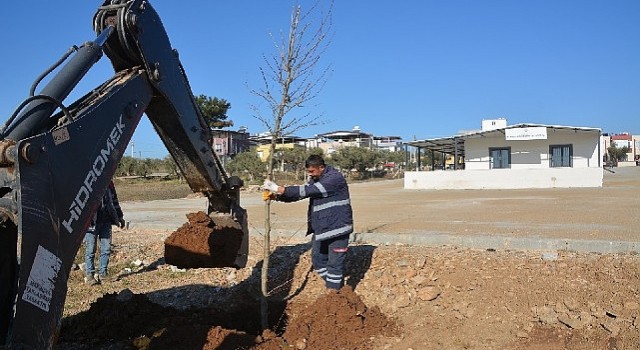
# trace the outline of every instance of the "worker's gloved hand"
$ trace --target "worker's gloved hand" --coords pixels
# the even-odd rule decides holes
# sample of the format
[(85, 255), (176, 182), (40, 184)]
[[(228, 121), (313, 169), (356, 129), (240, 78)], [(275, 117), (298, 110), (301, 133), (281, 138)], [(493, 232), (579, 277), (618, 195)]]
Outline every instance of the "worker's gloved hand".
[(266, 190), (275, 193), (279, 192), (278, 191), (279, 186), (274, 182), (269, 180), (265, 180), (263, 186), (262, 185), (263, 190)]
[(124, 228), (126, 223), (124, 219), (123, 218), (119, 218), (119, 228), (123, 229)]
[(276, 199), (276, 195), (273, 193), (267, 190), (264, 190), (262, 193), (262, 195), (263, 201), (274, 200)]

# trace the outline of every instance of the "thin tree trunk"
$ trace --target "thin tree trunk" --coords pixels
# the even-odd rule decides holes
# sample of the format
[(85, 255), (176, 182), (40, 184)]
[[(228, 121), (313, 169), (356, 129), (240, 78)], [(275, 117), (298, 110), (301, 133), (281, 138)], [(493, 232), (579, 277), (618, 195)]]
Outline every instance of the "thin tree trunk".
[(265, 204), (265, 231), (263, 243), (264, 248), (263, 251), (263, 263), (261, 273), (261, 301), (260, 299), (261, 325), (263, 331), (269, 328), (268, 320), (268, 275), (270, 251), (270, 234), (271, 230), (270, 219), (270, 209), (271, 201), (267, 200)]
[[(267, 200), (265, 203), (265, 229), (263, 243), (263, 262), (261, 272), (261, 301), (260, 299), (261, 325), (263, 331), (269, 328), (268, 320), (268, 298), (269, 294), (268, 287), (268, 277), (270, 252), (270, 239), (271, 229), (270, 212), (271, 200)], [(273, 157), (276, 147), (276, 136), (273, 134), (269, 155), (267, 158), (267, 172), (269, 180), (273, 180)], [(276, 130), (279, 130), (280, 125), (276, 122)]]
[[(323, 43), (331, 26), (331, 16), (333, 5), (332, 0), (329, 12), (321, 18), (317, 30), (309, 36), (307, 41), (303, 41), (308, 25), (304, 25), (300, 29), (301, 13), (301, 8), (297, 1), (292, 14), (289, 34), (286, 43), (283, 36), (282, 45), (278, 45), (278, 54), (273, 56), (273, 61), (267, 59), (267, 70), (260, 69), (265, 86), (265, 90), (252, 90), (252, 93), (265, 99), (271, 107), (271, 111), (274, 118), (272, 125), (268, 120), (260, 118), (268, 127), (272, 137), (267, 167), (267, 178), (273, 181), (273, 157), (278, 139), (285, 135), (284, 130), (292, 131), (302, 126), (302, 119), (294, 118), (288, 123), (282, 125), (284, 116), (294, 108), (301, 107), (307, 102), (314, 98), (325, 76), (327, 68), (317, 77), (312, 73), (312, 69), (315, 65), (326, 47)], [(268, 329), (268, 272), (269, 268), (271, 224), (270, 219), (270, 200), (266, 200), (265, 205), (265, 228), (264, 237), (263, 260), (261, 275), (261, 321), (263, 330)], [(272, 93), (269, 79), (274, 79), (274, 85), (280, 88), (279, 93)], [(312, 11), (321, 0), (316, 0), (316, 4), (311, 6)], [(298, 80), (298, 86), (292, 85)]]

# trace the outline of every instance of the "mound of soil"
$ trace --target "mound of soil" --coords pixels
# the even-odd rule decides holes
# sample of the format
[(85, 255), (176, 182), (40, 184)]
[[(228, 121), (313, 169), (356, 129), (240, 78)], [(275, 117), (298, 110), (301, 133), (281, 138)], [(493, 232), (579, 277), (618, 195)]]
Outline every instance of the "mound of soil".
[(181, 268), (218, 267), (234, 267), (242, 245), (244, 233), (241, 225), (226, 217), (216, 218), (216, 222), (203, 211), (186, 214), (188, 221), (165, 240), (165, 259), (167, 263)]
[(58, 349), (105, 349), (109, 348), (146, 350), (151, 349), (246, 349), (264, 342), (262, 339), (243, 331), (225, 328), (214, 323), (238, 322), (243, 316), (243, 311), (227, 312), (219, 309), (179, 310), (153, 303), (143, 294), (134, 294), (127, 289), (118, 293), (107, 294), (93, 302), (88, 310), (71, 317), (63, 319)]
[[(271, 317), (274, 324), (279, 321), (289, 319), (286, 329), (267, 330), (258, 335), (259, 306), (257, 302), (247, 299), (245, 304), (229, 310), (208, 308), (202, 309), (180, 310), (152, 303), (144, 294), (134, 294), (128, 290), (107, 294), (92, 303), (88, 310), (63, 320), (58, 349), (136, 349), (140, 350), (155, 349), (235, 349), (276, 350), (285, 348), (302, 349), (370, 349), (369, 342), (376, 336), (397, 334), (396, 324), (380, 312), (378, 308), (368, 308), (349, 286), (337, 292), (333, 291), (320, 296), (314, 303), (305, 307), (293, 318), (284, 314)], [(270, 308), (271, 313), (285, 312), (276, 306)]]
[(339, 291), (332, 291), (320, 297), (310, 305), (293, 317), (286, 329), (284, 336), (288, 343), (299, 349), (367, 349), (370, 338), (381, 335), (388, 336), (399, 335), (395, 322), (386, 317), (377, 307), (368, 308), (350, 286), (346, 286)]

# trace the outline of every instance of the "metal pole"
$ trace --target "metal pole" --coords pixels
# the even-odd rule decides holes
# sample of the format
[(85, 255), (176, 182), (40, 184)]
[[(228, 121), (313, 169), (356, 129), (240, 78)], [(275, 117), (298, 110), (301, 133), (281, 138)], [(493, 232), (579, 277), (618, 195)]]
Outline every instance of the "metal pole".
[(456, 139), (454, 137), (454, 164), (453, 169), (456, 170), (458, 169), (457, 165), (458, 161), (458, 144)]

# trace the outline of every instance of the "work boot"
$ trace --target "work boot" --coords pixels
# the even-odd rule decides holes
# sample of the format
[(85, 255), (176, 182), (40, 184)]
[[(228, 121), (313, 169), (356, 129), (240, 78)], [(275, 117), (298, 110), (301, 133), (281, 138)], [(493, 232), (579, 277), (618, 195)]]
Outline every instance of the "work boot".
[(100, 284), (100, 282), (92, 275), (87, 275), (89, 276), (85, 276), (84, 280), (85, 284), (89, 285), (90, 286), (94, 286)]
[(113, 282), (116, 280), (113, 278), (108, 277), (108, 275), (104, 274), (99, 274), (101, 275), (96, 275), (96, 279), (101, 283), (108, 282)]

